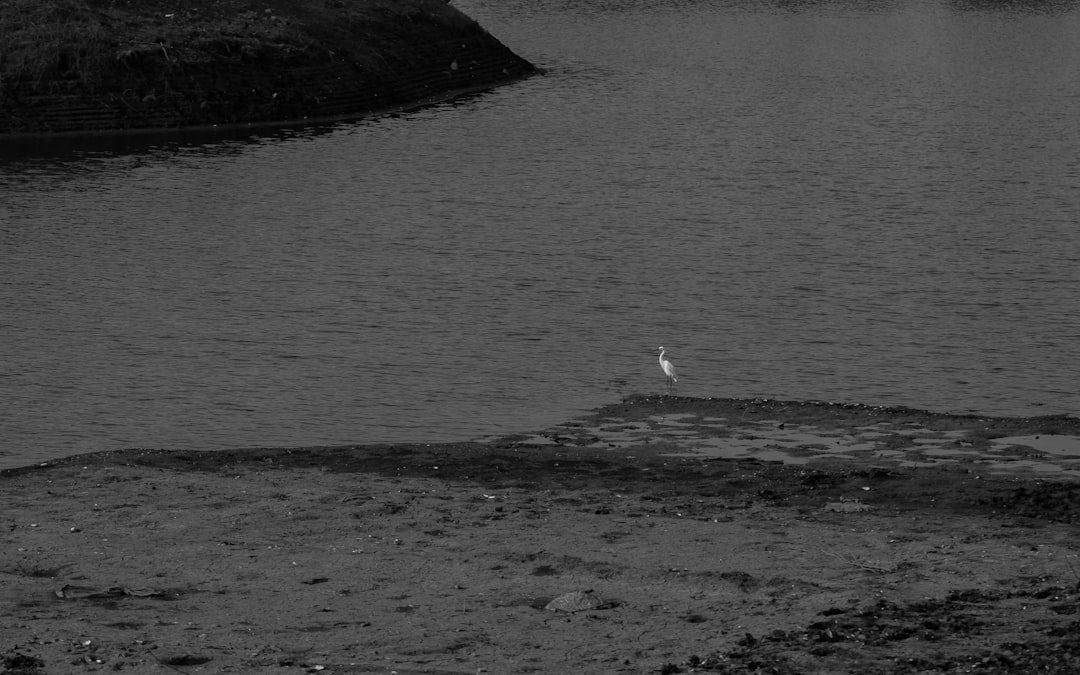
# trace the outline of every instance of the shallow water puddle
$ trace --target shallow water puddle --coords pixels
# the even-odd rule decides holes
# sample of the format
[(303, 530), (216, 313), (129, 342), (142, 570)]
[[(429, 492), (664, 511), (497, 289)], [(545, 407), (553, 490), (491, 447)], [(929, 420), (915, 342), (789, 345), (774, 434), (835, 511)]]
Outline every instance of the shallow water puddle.
[(993, 439), (988, 446), (965, 429), (939, 430), (908, 421), (897, 423), (884, 422), (844, 428), (824, 427), (772, 419), (738, 419), (687, 412), (651, 416), (633, 421), (607, 416), (590, 424), (565, 424), (517, 441), (526, 444), (619, 449), (666, 444), (674, 446), (670, 455), (733, 459), (750, 459), (791, 464), (803, 464), (824, 460), (858, 460), (903, 467), (925, 467), (964, 464), (974, 472), (1008, 474), (1036, 474), (1059, 478), (1080, 478), (1080, 436), (1054, 435), (1030, 435)]
[(980, 468), (992, 473), (1013, 474), (1021, 473), (1028, 474), (1038, 474), (1050, 479), (1058, 479), (1065, 478), (1076, 479), (1080, 478), (1080, 461), (1070, 462), (1065, 464), (1034, 460), (1015, 460), (1007, 462), (1000, 462), (988, 461), (984, 464), (980, 464)]
[(1052, 454), (1080, 458), (1080, 437), (1063, 435), (1034, 435), (1032, 436), (1020, 436), (992, 439), (994, 444), (1004, 446), (1012, 446), (1017, 445), (1029, 447), (1037, 451)]

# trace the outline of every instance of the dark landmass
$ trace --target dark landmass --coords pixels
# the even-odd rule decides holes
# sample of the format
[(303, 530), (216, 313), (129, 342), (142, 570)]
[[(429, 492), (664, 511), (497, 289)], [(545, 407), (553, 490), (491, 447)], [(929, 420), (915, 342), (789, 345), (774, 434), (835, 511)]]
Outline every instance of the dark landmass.
[(348, 117), (436, 100), (526, 77), (536, 71), (475, 22), (442, 0), (47, 0), (0, 0), (0, 135), (267, 123)]

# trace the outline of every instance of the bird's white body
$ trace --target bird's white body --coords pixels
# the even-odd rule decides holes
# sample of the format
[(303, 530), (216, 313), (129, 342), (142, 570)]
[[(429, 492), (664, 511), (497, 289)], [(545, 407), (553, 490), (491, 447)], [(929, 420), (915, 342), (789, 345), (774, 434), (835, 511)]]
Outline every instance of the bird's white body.
[(668, 389), (670, 393), (672, 388), (672, 384), (678, 382), (676, 375), (675, 368), (671, 361), (667, 358), (665, 349), (662, 345), (659, 349), (660, 350), (659, 361), (660, 365), (668, 380)]

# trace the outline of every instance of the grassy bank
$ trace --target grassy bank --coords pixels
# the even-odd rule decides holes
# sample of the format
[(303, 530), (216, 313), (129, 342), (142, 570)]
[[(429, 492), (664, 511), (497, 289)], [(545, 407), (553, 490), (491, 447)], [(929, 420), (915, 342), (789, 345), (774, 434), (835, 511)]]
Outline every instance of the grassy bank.
[(117, 67), (133, 68), (149, 60), (163, 65), (210, 64), (224, 61), (287, 57), (299, 54), (314, 61), (351, 57), (376, 72), (393, 66), (386, 55), (408, 53), (421, 44), (440, 41), (452, 35), (476, 35), (483, 31), (476, 23), (441, 0), (309, 0), (103, 0), (5, 0), (0, 6), (0, 31), (6, 46), (0, 50), (0, 75), (4, 82), (36, 85), (50, 80), (74, 78), (97, 86), (116, 76)]
[[(470, 83), (457, 56), (462, 48), (506, 50), (474, 21), (442, 0), (99, 0), (0, 0), (0, 112), (17, 119), (10, 126), (36, 127), (33, 112), (20, 111), (20, 106), (49, 104), (33, 97), (61, 96), (67, 106), (78, 97), (84, 112), (95, 105), (117, 108), (118, 126), (170, 126), (174, 124), (238, 122), (320, 114), (324, 97), (348, 87), (368, 90), (370, 99), (392, 104), (419, 91), (394, 92), (395, 83), (419, 78), (433, 81), (432, 71), (446, 75), (446, 82), (433, 82), (429, 90), (482, 84), (487, 74)], [(325, 82), (316, 87), (309, 69), (334, 68), (318, 74)], [(154, 112), (144, 123), (139, 114)]]

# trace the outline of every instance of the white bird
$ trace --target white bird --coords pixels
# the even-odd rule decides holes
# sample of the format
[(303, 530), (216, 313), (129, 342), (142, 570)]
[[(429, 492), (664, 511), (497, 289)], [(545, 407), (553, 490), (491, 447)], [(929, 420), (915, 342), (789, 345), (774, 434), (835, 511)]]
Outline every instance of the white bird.
[(671, 361), (667, 358), (664, 346), (659, 346), (659, 362), (661, 367), (667, 378), (668, 392), (670, 394), (673, 387), (673, 383), (678, 383), (674, 366)]

